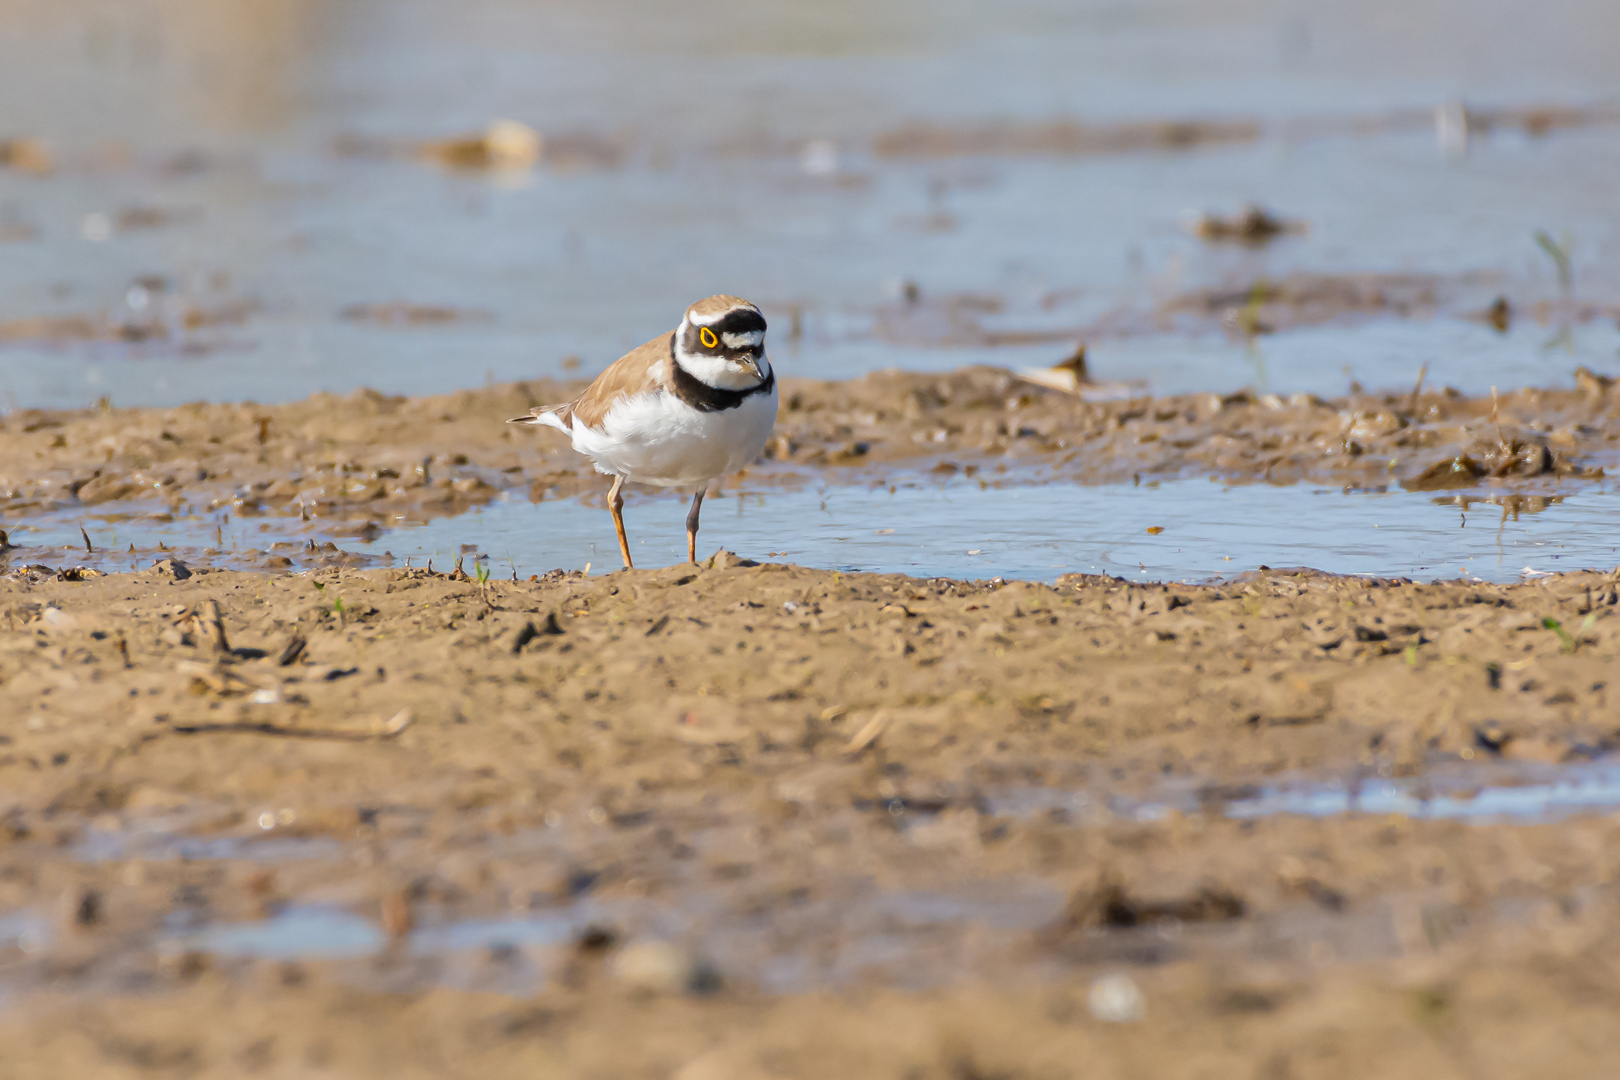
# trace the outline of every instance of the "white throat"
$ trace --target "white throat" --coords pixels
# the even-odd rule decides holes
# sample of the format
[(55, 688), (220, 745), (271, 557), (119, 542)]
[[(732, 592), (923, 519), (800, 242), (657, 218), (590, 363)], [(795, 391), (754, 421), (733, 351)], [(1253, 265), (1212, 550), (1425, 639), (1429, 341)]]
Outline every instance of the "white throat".
[(689, 374), (711, 387), (728, 390), (747, 390), (759, 385), (770, 373), (771, 369), (768, 361), (762, 352), (759, 361), (760, 375), (756, 377), (748, 368), (722, 357), (706, 354), (692, 354), (683, 349), (681, 343), (685, 336), (686, 325), (684, 322), (674, 335), (674, 360)]

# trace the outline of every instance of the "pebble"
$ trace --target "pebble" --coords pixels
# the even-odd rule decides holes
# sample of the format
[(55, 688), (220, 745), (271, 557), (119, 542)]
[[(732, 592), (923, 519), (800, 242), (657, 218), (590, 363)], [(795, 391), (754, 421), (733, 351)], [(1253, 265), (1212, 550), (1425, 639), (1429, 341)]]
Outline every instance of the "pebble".
[(1145, 999), (1140, 989), (1128, 975), (1114, 974), (1098, 978), (1092, 983), (1088, 995), (1088, 1006), (1093, 1018), (1106, 1023), (1124, 1023), (1141, 1021), (1145, 1016)]
[(612, 974), (621, 982), (633, 989), (653, 993), (678, 993), (686, 987), (692, 968), (690, 960), (682, 950), (671, 943), (659, 941), (643, 941), (627, 945), (612, 961)]

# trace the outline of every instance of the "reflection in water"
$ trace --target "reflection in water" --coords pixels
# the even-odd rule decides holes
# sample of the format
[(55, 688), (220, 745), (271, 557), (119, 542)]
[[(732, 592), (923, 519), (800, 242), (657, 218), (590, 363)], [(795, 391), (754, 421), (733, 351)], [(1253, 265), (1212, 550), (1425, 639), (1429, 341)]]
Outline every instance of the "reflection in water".
[(1484, 495), (1478, 494), (1458, 494), (1453, 496), (1437, 497), (1433, 501), (1436, 505), (1458, 507), (1465, 513), (1475, 506), (1500, 507), (1502, 523), (1510, 520), (1517, 522), (1522, 514), (1538, 514), (1555, 505), (1561, 504), (1565, 497), (1561, 495), (1509, 494)]

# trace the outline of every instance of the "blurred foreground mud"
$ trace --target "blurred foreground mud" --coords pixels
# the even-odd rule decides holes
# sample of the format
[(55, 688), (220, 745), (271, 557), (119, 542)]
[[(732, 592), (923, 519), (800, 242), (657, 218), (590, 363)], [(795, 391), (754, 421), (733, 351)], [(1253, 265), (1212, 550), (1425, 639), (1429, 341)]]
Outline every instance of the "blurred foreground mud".
[(0, 1076), (940, 1077), (1195, 1076), (1598, 1076), (1619, 1062), (1620, 817), (1604, 809), (1556, 820), (1465, 821), (1382, 814), (1240, 816), (1231, 810), (1258, 788), (1293, 776), (1421, 783), (1442, 771), (1582, 768), (1616, 746), (1620, 578), (1589, 572), (1506, 586), (1366, 580), (1280, 570), (1217, 586), (1146, 586), (1077, 574), (1050, 585), (915, 579), (752, 564), (721, 552), (705, 565), (499, 583), (405, 569), (266, 574), (159, 568), (74, 581), (17, 570), (0, 588)]

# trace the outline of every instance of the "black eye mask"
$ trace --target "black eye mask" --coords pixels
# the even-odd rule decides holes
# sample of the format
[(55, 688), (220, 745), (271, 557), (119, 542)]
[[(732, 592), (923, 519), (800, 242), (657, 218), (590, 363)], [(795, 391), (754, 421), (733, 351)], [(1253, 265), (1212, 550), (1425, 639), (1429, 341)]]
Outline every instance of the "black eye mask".
[(705, 353), (713, 355), (759, 357), (763, 351), (763, 345), (744, 349), (728, 349), (723, 341), (726, 335), (764, 333), (767, 328), (765, 319), (755, 310), (743, 308), (731, 311), (715, 323), (698, 326), (688, 326), (682, 342), (683, 349), (690, 354)]

